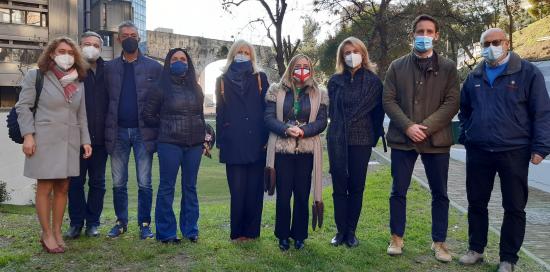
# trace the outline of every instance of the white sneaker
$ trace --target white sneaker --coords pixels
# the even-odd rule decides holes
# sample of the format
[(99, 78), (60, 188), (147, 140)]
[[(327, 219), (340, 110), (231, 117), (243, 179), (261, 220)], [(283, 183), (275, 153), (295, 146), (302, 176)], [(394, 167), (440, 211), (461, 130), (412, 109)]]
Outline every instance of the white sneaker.
[(484, 261), (483, 260), (483, 254), (481, 254), (472, 250), (468, 250), (466, 253), (466, 254), (461, 257), (460, 256), (459, 263), (460, 263), (464, 265), (472, 265), (476, 263)]

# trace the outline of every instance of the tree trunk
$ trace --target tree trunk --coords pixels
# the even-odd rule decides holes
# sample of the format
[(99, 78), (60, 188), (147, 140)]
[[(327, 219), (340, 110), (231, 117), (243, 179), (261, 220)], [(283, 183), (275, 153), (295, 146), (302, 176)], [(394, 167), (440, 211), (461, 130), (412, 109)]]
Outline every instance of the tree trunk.
[(276, 59), (278, 72), (281, 77), (284, 73), (286, 69), (284, 57), (284, 51), (282, 39), (282, 24), (275, 24), (276, 32), (276, 45), (275, 49), (276, 53)]
[(383, 0), (380, 5), (378, 12), (376, 14), (376, 24), (375, 28), (380, 40), (379, 51), (380, 49), (380, 59), (378, 65), (379, 71), (378, 69), (378, 74), (382, 80), (385, 76), (386, 71), (389, 64), (389, 48), (387, 40), (387, 24), (386, 15), (388, 3), (392, 0)]

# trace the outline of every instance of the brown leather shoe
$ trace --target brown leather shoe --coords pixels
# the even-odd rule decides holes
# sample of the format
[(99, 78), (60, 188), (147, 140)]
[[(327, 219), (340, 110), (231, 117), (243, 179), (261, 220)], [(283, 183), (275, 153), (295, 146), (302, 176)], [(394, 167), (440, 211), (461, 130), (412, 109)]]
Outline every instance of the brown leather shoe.
[(394, 233), (391, 237), (390, 243), (387, 249), (387, 254), (391, 256), (401, 255), (402, 254), (402, 250), (404, 246), (403, 238), (396, 235)]
[(434, 251), (435, 257), (438, 261), (445, 262), (451, 262), (452, 260), (452, 256), (445, 242), (433, 242), (431, 248)]

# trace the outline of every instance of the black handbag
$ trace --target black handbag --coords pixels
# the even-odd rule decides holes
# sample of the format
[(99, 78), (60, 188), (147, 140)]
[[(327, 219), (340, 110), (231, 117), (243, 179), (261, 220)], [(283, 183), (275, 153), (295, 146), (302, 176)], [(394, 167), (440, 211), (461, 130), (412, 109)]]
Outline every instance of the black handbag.
[[(12, 107), (6, 119), (8, 131), (8, 135), (10, 139), (16, 143), (22, 144), (24, 140), (21, 134), (20, 128), (17, 120), (18, 116), (15, 107)], [(38, 105), (39, 98), (43, 87), (43, 75), (41, 71), (37, 69), (35, 85), (36, 95), (34, 105), (31, 109), (33, 116), (36, 114), (36, 110)]]

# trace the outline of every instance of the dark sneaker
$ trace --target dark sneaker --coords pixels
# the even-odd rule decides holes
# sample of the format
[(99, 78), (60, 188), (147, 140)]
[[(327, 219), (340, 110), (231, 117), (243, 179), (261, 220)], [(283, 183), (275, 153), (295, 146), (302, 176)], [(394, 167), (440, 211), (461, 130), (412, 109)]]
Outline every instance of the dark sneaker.
[(198, 237), (199, 239), (198, 235), (193, 235), (189, 237), (187, 237), (189, 241), (193, 243), (197, 243), (198, 241)]
[(143, 239), (153, 238), (154, 236), (154, 235), (149, 224), (144, 222), (140, 227), (140, 239), (145, 240)]
[(74, 239), (78, 238), (81, 234), (82, 228), (81, 226), (70, 226), (70, 227), (64, 235), (65, 238)]
[(86, 236), (89, 237), (98, 237), (99, 235), (99, 233), (98, 226), (88, 226), (85, 231)]
[(116, 225), (111, 229), (107, 235), (107, 236), (111, 238), (115, 238), (126, 232), (127, 232), (127, 225), (123, 225), (121, 222), (117, 221)]

